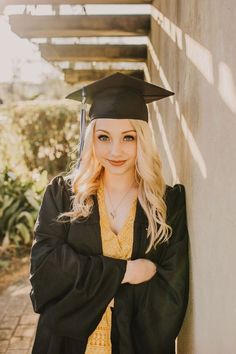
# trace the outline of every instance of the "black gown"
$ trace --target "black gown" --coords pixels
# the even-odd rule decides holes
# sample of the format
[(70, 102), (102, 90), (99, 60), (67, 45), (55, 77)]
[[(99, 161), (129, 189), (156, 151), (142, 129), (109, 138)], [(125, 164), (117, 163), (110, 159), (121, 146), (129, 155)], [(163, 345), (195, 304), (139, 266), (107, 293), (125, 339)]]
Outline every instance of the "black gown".
[(58, 223), (55, 219), (59, 213), (70, 209), (70, 190), (62, 176), (57, 176), (47, 185), (34, 232), (34, 240), (31, 250), (30, 280), (32, 287), (29, 295), (35, 312), (40, 314), (33, 347), (32, 354), (84, 354), (88, 338), (98, 325), (110, 301), (114, 297), (114, 307), (112, 311), (112, 325), (111, 332), (112, 354), (175, 354), (175, 340), (180, 330), (185, 314), (188, 302), (189, 282), (188, 235), (186, 216), (185, 189), (183, 185), (166, 186), (165, 200), (167, 205), (167, 223), (173, 227), (173, 234), (168, 243), (161, 244), (145, 255), (145, 251), (149, 241), (146, 237), (148, 224), (147, 218), (138, 200), (134, 224), (134, 239), (131, 259), (145, 258), (157, 263), (158, 271), (150, 280), (140, 284), (121, 283), (126, 270), (127, 260), (103, 256), (100, 229), (97, 197), (93, 195), (94, 205), (92, 214), (82, 222), (76, 221), (71, 224)]

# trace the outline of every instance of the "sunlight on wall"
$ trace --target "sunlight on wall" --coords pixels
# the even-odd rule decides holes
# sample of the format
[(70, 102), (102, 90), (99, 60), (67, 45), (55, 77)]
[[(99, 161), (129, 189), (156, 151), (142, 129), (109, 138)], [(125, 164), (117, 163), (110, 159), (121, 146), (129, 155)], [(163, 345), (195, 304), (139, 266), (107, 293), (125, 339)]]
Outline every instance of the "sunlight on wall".
[[(192, 63), (208, 82), (212, 85), (216, 82), (216, 78), (214, 78), (214, 66), (212, 54), (209, 50), (180, 29), (176, 24), (171, 21), (165, 16), (156, 8), (152, 8), (152, 17), (156, 22), (169, 37), (176, 45), (180, 50), (186, 49), (186, 55)], [(222, 61), (218, 63), (218, 91), (220, 96), (223, 101), (232, 112), (236, 114), (236, 90), (232, 72), (230, 68)], [(184, 37), (184, 43), (182, 42)]]
[[(158, 58), (156, 53), (150, 40), (148, 40), (147, 46), (150, 54), (155, 65), (155, 66), (159, 72), (160, 78), (164, 85), (167, 90), (173, 91), (171, 88), (171, 87), (161, 66)], [(171, 103), (173, 103), (174, 102), (173, 97), (174, 96), (170, 96)]]
[(182, 30), (178, 26), (172, 22), (159, 11), (155, 8), (153, 11), (152, 16), (158, 24), (162, 29), (178, 47), (181, 50), (183, 50), (183, 35), (185, 39), (186, 55), (202, 74), (206, 78), (209, 83), (213, 84), (214, 82), (213, 69), (212, 56), (210, 52), (203, 46), (193, 39), (187, 34), (183, 34)]
[(172, 22), (166, 17), (156, 8), (152, 8), (152, 17), (157, 23), (169, 36), (172, 40), (178, 47), (181, 51), (183, 48), (183, 35), (182, 31), (177, 25)]
[[(205, 162), (202, 155), (190, 130), (188, 127), (186, 120), (180, 110), (179, 104), (177, 100), (173, 96), (169, 97), (172, 104), (175, 103), (175, 108), (176, 116), (180, 122), (183, 133), (193, 157), (197, 163), (204, 180), (207, 176), (207, 171)], [(160, 77), (166, 89), (173, 91), (170, 85), (160, 64), (159, 60), (150, 40), (148, 43), (148, 47), (151, 57), (156, 68), (159, 72)], [(172, 158), (168, 158), (173, 175), (174, 172), (173, 178), (175, 178), (176, 172), (173, 168)], [(170, 148), (165, 145), (167, 156), (170, 155)]]
[(204, 179), (208, 178), (207, 177), (207, 169), (202, 155), (197, 145), (189, 128), (188, 127), (187, 122), (184, 116), (180, 111), (179, 103), (175, 100), (175, 109), (176, 115), (181, 124), (182, 130), (186, 140), (189, 142), (189, 147), (191, 151), (192, 155), (194, 159), (197, 163)]
[[(176, 168), (175, 164), (168, 141), (167, 135), (163, 124), (163, 119), (159, 110), (158, 106), (156, 102), (152, 102), (152, 106), (156, 114), (156, 117), (159, 129), (163, 144), (171, 171), (173, 179), (172, 183), (175, 184), (175, 183), (179, 183), (179, 177), (178, 177)], [(145, 74), (145, 77), (147, 81), (151, 81), (150, 73), (149, 72), (147, 67), (146, 66), (144, 70)], [(151, 124), (153, 127), (153, 123), (151, 120)], [(171, 98), (170, 96), (169, 99)]]
[(160, 132), (162, 138), (163, 144), (167, 157), (169, 165), (172, 175), (172, 184), (179, 183), (179, 178), (177, 174), (176, 166), (174, 160), (168, 141), (167, 135), (163, 124), (163, 119), (159, 110), (157, 103), (155, 102), (156, 103), (152, 103), (154, 110), (156, 114), (158, 124)]
[(236, 113), (236, 89), (232, 72), (230, 68), (223, 62), (220, 62), (218, 68), (219, 72), (218, 85), (218, 90), (221, 97), (225, 103), (230, 109), (232, 113)]
[(199, 43), (190, 37), (189, 35), (185, 34), (186, 48), (186, 55), (201, 73), (210, 84), (214, 84), (213, 65), (213, 61), (212, 56), (209, 50), (208, 50), (203, 46)]

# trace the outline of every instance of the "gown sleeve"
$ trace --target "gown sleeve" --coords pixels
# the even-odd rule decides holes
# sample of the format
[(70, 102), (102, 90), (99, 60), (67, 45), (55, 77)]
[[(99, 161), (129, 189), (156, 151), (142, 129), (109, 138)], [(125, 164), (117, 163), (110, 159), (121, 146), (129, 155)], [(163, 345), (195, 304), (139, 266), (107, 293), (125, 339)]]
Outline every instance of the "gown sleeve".
[(64, 336), (80, 338), (89, 336), (94, 330), (100, 321), (107, 306), (117, 291), (125, 274), (127, 262), (126, 260), (116, 259), (101, 255), (87, 255), (80, 254), (73, 249), (66, 241), (68, 224), (59, 223), (55, 220), (60, 212), (65, 211), (69, 204), (69, 200), (68, 191), (65, 190), (65, 183), (62, 176), (56, 176), (46, 188), (36, 224), (34, 230), (34, 239), (31, 250), (30, 261), (30, 278), (31, 286), (30, 296), (35, 313), (41, 314), (41, 322), (51, 329), (53, 333)]
[[(180, 330), (185, 314), (188, 302), (189, 280), (188, 236), (187, 220), (186, 213), (185, 189), (182, 184), (177, 184), (172, 187), (169, 186), (166, 194), (167, 214), (167, 222), (172, 228), (172, 235), (168, 241), (158, 246), (157, 249), (156, 258), (151, 260), (157, 263), (157, 272), (150, 281), (139, 285), (136, 290), (136, 294), (138, 301), (138, 307), (136, 317), (134, 322), (138, 333), (142, 338), (143, 345), (149, 353), (157, 353), (157, 347), (160, 353), (174, 353), (174, 342)], [(142, 345), (139, 341), (139, 346)], [(137, 354), (139, 352), (137, 347)]]

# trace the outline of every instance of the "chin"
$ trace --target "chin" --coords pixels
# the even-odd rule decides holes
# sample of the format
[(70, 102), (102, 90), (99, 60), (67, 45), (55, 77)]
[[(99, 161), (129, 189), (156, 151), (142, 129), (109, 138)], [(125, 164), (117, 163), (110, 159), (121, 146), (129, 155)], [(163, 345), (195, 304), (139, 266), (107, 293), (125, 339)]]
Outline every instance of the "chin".
[(132, 171), (135, 167), (135, 165), (124, 164), (124, 165), (118, 167), (116, 166), (112, 166), (108, 163), (104, 163), (106, 164), (103, 164), (104, 169), (107, 171), (111, 174), (118, 175), (123, 174), (127, 172), (132, 169)]

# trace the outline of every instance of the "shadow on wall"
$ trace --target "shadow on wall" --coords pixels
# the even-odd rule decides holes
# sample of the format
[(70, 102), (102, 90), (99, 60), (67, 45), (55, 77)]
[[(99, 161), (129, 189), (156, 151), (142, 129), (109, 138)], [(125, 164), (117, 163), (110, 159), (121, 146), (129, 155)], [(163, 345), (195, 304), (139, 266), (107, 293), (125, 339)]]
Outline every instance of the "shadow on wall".
[[(168, 97), (170, 104), (159, 102), (150, 105), (151, 117), (151, 123), (157, 136), (162, 142), (163, 155), (166, 159), (169, 174), (173, 184), (181, 182), (190, 187), (193, 179), (200, 181), (195, 185), (202, 186), (201, 182), (207, 182), (204, 187), (210, 186), (218, 170), (218, 161), (214, 159), (214, 153), (217, 157), (222, 145), (223, 150), (221, 156), (223, 165), (228, 163), (222, 160), (227, 150), (222, 142), (227, 141), (227, 134), (229, 135), (235, 122), (236, 106), (236, 94), (234, 74), (231, 68), (235, 67), (232, 49), (226, 52), (224, 42), (226, 35), (229, 46), (232, 42), (232, 47), (236, 48), (236, 40), (232, 30), (232, 39), (225, 34), (226, 30), (226, 20), (223, 28), (219, 30), (217, 22), (223, 14), (219, 14), (219, 6), (214, 6), (211, 2), (201, 3), (191, 0), (188, 5), (181, 6), (181, 1), (169, 4), (163, 0), (153, 2), (152, 11), (151, 31), (148, 46), (148, 59), (145, 71), (145, 78), (168, 89), (175, 92), (174, 96)], [(190, 271), (190, 299), (185, 321), (178, 340), (179, 353), (194, 353), (194, 334), (195, 330), (193, 316), (199, 316), (194, 306), (193, 296), (197, 294)], [(219, 186), (223, 173), (218, 176), (219, 181), (214, 184)], [(200, 210), (199, 218), (204, 210)], [(177, 26), (175, 22), (179, 23), (181, 27)]]
[[(176, 45), (179, 50), (183, 51), (188, 59), (196, 68), (206, 81), (215, 88), (219, 96), (232, 113), (236, 113), (236, 97), (235, 84), (232, 72), (229, 66), (224, 62), (220, 60), (217, 62), (209, 50), (204, 46), (184, 32), (175, 24), (166, 17), (157, 9), (153, 7), (153, 12), (152, 17), (160, 27)], [(163, 71), (160, 67), (160, 77), (162, 76)], [(163, 83), (167, 79), (163, 75)]]
[[(185, 33), (174, 23), (162, 14), (158, 9), (153, 7), (152, 14), (152, 18), (156, 23), (161, 31), (170, 39), (181, 52), (185, 53), (188, 63), (192, 63), (197, 70), (197, 74), (201, 74), (201, 78), (205, 79), (207, 83), (211, 85), (211, 90), (215, 90), (218, 96), (230, 111), (234, 114), (236, 113), (236, 93), (234, 80), (232, 72), (229, 66), (223, 61), (214, 64), (211, 52), (205, 47)], [(177, 96), (168, 97), (174, 108), (175, 115), (179, 122), (183, 136), (185, 139), (193, 158), (197, 164), (203, 178), (207, 179), (207, 170), (204, 158), (200, 150), (188, 125), (188, 121), (185, 116), (182, 110), (179, 102)], [(162, 83), (166, 89), (174, 91), (167, 79), (164, 69), (161, 64), (155, 46), (157, 41), (149, 40), (148, 45), (148, 53), (151, 64), (145, 72), (146, 79), (151, 81), (151, 77), (155, 76), (153, 70), (157, 72)], [(162, 115), (158, 107), (158, 103), (152, 103), (157, 118), (158, 127), (162, 133), (163, 143), (173, 177), (173, 183), (178, 183), (179, 179), (174, 161), (166, 136)], [(193, 92), (199, 93), (199, 87), (193, 87)], [(181, 84), (183, 93), (190, 96), (191, 92), (187, 93)], [(195, 112), (191, 112), (195, 117), (197, 119)], [(156, 124), (155, 120), (152, 124)]]

